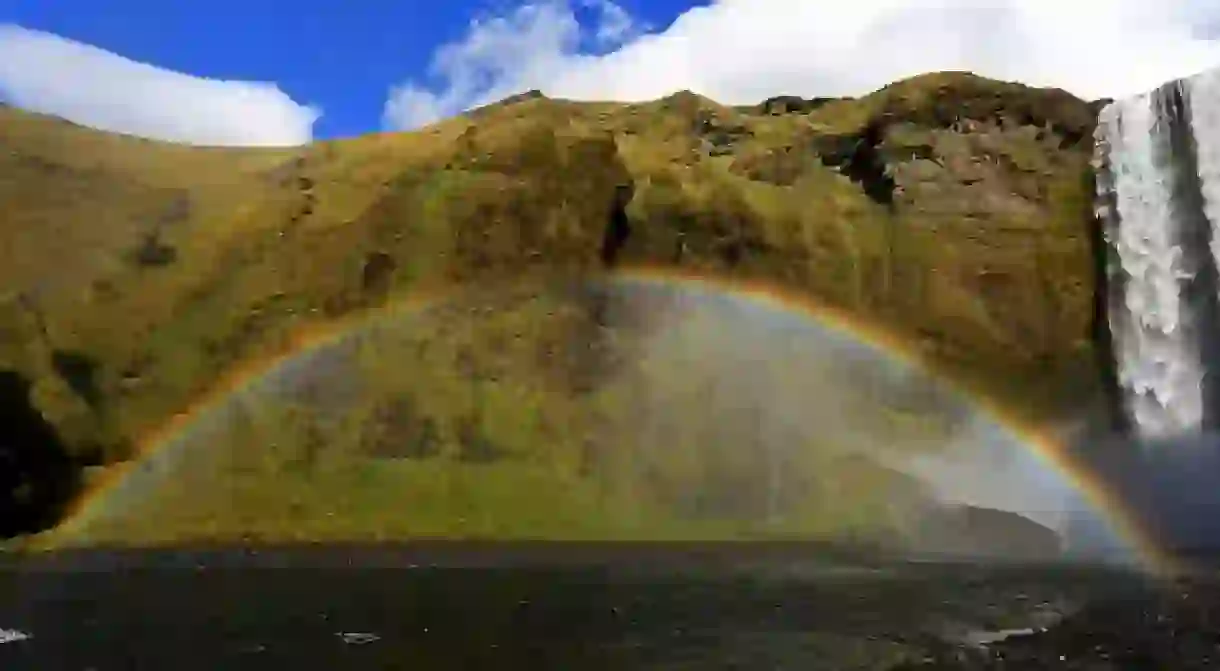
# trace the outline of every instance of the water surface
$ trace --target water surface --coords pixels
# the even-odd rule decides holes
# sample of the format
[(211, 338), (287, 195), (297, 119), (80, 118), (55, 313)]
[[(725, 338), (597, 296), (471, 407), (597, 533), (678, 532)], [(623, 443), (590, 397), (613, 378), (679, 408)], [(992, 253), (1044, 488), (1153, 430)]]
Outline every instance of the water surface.
[(1063, 566), (1000, 566), (872, 561), (803, 544), (651, 546), (443, 544), (424, 546), (189, 552), (77, 552), (25, 562), (9, 560), (0, 575), (0, 626), (29, 636), (0, 645), (0, 669), (341, 669), (891, 669), (923, 659), (929, 649), (946, 645), (976, 646), (986, 632), (1046, 626), (1094, 596), (1126, 584), (1120, 574)]

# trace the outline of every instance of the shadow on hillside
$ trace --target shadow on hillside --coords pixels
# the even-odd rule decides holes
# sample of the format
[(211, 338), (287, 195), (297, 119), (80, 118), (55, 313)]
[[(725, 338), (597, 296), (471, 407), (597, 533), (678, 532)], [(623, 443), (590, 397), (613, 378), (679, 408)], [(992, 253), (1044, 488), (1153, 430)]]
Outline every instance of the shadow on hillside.
[(2, 370), (0, 374), (0, 477), (0, 537), (9, 537), (46, 530), (58, 522), (67, 504), (79, 490), (82, 472), (69, 454), (58, 434), (31, 403), (29, 380), (14, 371)]

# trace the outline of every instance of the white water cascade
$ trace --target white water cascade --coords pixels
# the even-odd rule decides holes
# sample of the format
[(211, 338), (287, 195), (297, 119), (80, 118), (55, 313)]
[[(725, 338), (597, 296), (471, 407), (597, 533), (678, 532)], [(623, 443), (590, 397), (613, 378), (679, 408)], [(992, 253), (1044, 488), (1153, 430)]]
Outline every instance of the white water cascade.
[(1211, 72), (1167, 84), (1152, 92), (1111, 103), (1101, 111), (1096, 133), (1097, 208), (1109, 247), (1109, 317), (1118, 377), (1131, 426), (1141, 437), (1156, 438), (1199, 432), (1213, 423), (1209, 383), (1214, 344), (1218, 337), (1216, 268), (1220, 250), (1220, 72)]

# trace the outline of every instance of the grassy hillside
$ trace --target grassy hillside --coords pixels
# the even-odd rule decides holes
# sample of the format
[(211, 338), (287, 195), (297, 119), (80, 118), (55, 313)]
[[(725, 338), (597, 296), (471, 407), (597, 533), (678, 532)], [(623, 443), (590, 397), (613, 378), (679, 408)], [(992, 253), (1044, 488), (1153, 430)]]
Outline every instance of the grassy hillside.
[[(687, 92), (642, 104), (578, 103), (527, 94), (412, 133), (372, 135), (289, 150), (188, 148), (92, 131), (55, 119), (0, 107), (0, 334), (0, 368), (15, 371), (31, 384), (30, 398), (76, 463), (111, 463), (129, 456), (133, 443), (213, 384), (218, 372), (281, 347), (298, 330), (378, 305), (392, 295), (576, 277), (626, 263), (677, 266), (724, 276), (767, 280), (855, 312), (916, 345), (940, 366), (1036, 416), (1047, 416), (1064, 399), (1097, 392), (1091, 332), (1093, 290), (1088, 157), (1094, 114), (1089, 105), (1066, 94), (945, 72), (900, 82), (862, 98), (731, 108)], [(549, 319), (532, 322), (534, 340), (578, 341), (587, 325)], [(531, 372), (571, 380), (580, 376), (557, 363)]]

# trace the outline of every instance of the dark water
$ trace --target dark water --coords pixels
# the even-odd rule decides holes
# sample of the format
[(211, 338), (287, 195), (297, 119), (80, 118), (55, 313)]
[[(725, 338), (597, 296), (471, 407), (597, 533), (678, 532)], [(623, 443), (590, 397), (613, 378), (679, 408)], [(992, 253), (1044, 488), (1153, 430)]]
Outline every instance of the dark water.
[(0, 628), (28, 633), (29, 638), (0, 644), (0, 670), (227, 669), (897, 669), (903, 664), (928, 664), (953, 650), (957, 656), (990, 654), (968, 641), (989, 631), (1045, 627), (1093, 602), (1147, 587), (1128, 575), (1079, 567), (1033, 567), (892, 563), (830, 557), (814, 548), (771, 550), (697, 548), (640, 550), (553, 547), (525, 550), (488, 547), (438, 551), (337, 548), (270, 552), (75, 554), (0, 567)]

